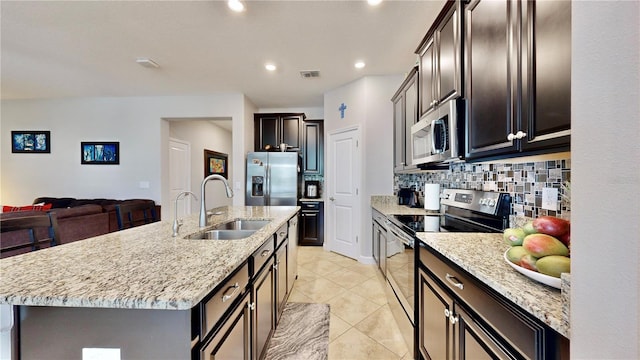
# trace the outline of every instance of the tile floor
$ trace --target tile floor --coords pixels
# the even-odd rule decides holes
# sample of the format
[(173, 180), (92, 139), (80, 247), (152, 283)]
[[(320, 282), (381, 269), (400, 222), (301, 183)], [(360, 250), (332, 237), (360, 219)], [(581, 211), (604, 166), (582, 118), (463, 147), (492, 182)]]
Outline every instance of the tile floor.
[(335, 253), (324, 251), (322, 247), (299, 247), (298, 258), (298, 276), (288, 302), (305, 302), (326, 303), (330, 305), (330, 339), (328, 360), (340, 360), (381, 359), (388, 360), (399, 359), (404, 360), (413, 359), (398, 329), (387, 303), (381, 278), (375, 265), (366, 265)]

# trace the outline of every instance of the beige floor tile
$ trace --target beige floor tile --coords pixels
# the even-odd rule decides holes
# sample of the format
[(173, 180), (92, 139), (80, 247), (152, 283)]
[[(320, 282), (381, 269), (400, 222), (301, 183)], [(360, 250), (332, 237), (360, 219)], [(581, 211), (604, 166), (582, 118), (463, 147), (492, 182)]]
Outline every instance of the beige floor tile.
[(301, 265), (298, 267), (307, 270), (319, 275), (326, 275), (336, 271), (344, 269), (344, 268), (334, 263), (327, 260), (318, 260), (310, 262)]
[(343, 320), (333, 313), (330, 313), (330, 320), (329, 341), (332, 341), (344, 333), (352, 327), (352, 326)]
[(359, 262), (351, 258), (331, 252), (326, 258), (326, 260), (330, 261), (344, 267), (348, 267)]
[(309, 297), (304, 294), (299, 290), (295, 287), (297, 286), (295, 284), (292, 290), (290, 296), (289, 294), (288, 302), (309, 303), (313, 303), (314, 301)]
[(382, 307), (359, 323), (355, 325), (355, 328), (384, 346), (399, 356), (403, 356), (408, 352), (408, 348), (395, 322), (395, 320), (387, 304)]
[(377, 310), (381, 306), (356, 294), (354, 291), (347, 291), (333, 298), (328, 301), (331, 307), (331, 312), (335, 314), (348, 323), (354, 325), (358, 323)]
[(381, 279), (375, 278), (370, 278), (357, 286), (351, 289), (351, 291), (355, 292), (361, 296), (379, 305), (383, 305), (387, 304), (387, 300), (386, 296)]
[(375, 277), (380, 271), (379, 270), (376, 265), (371, 265), (363, 264), (358, 262), (354, 262), (354, 263), (347, 267), (346, 268), (369, 278)]
[(327, 279), (336, 283), (344, 288), (349, 289), (359, 285), (366, 281), (369, 279), (365, 276), (345, 268), (341, 270), (335, 271), (324, 276)]
[(315, 280), (304, 282), (300, 282), (297, 286), (296, 284), (298, 290), (308, 297), (314, 302), (321, 303), (328, 303), (328, 299), (329, 300), (345, 292), (347, 290), (340, 286), (324, 278), (320, 278)]
[(356, 328), (352, 328), (329, 344), (329, 360), (374, 360), (372, 359), (389, 360), (399, 359), (401, 358), (380, 344), (360, 332)]
[(306, 281), (315, 280), (321, 278), (322, 276), (311, 271), (301, 266), (298, 266), (298, 279), (295, 281)]

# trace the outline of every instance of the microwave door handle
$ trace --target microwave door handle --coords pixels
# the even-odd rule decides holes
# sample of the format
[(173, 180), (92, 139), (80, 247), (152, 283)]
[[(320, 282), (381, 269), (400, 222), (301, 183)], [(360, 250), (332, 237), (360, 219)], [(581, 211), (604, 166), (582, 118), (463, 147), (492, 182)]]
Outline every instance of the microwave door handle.
[(435, 126), (439, 119), (436, 119), (431, 121), (430, 129), (431, 139), (431, 153), (432, 155), (437, 153), (437, 150), (435, 146), (436, 142), (436, 130), (435, 132), (436, 127)]

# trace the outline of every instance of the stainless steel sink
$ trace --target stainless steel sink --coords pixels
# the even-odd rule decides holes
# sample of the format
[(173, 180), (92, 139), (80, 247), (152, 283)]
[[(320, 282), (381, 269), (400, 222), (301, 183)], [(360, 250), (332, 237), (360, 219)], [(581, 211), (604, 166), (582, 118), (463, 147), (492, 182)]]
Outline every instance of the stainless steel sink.
[(241, 219), (236, 220), (214, 226), (214, 229), (229, 230), (252, 230), (256, 231), (260, 229), (270, 223), (270, 220), (261, 220)]
[(244, 239), (249, 237), (258, 230), (245, 230), (247, 229), (239, 230), (231, 230), (219, 229), (215, 229), (204, 232), (197, 233), (187, 236), (187, 239), (217, 240), (233, 240)]

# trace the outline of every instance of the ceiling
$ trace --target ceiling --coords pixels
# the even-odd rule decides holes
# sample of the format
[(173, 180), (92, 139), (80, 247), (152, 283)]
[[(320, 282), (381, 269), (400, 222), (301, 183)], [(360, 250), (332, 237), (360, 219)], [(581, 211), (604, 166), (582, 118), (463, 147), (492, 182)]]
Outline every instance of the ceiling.
[[(244, 93), (258, 108), (322, 107), (324, 93), (367, 75), (405, 74), (416, 62), (415, 50), (445, 1), (384, 1), (378, 6), (369, 6), (366, 1), (246, 1), (246, 12), (232, 13), (222, 1), (13, 1), (1, 0), (1, 99), (194, 95), (228, 92)], [(159, 64), (160, 68), (146, 68), (135, 63), (139, 57), (147, 57)], [(304, 70), (319, 70), (319, 78), (303, 78), (299, 73)], [(273, 62), (279, 68), (271, 73), (264, 69), (265, 62)], [(354, 64), (358, 59), (367, 63), (363, 69), (355, 69)]]

